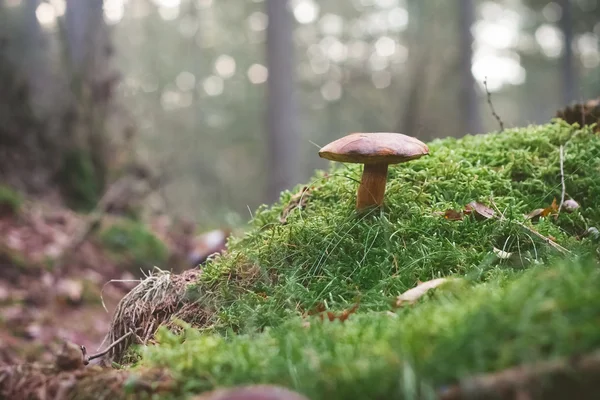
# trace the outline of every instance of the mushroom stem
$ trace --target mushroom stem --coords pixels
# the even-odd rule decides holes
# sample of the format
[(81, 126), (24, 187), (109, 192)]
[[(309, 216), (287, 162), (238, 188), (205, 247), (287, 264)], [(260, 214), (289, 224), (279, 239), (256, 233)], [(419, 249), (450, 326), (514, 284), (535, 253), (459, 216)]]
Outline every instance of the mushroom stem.
[(373, 206), (381, 206), (383, 202), (387, 178), (388, 164), (384, 163), (365, 163), (363, 172), (357, 195), (356, 209), (361, 210)]

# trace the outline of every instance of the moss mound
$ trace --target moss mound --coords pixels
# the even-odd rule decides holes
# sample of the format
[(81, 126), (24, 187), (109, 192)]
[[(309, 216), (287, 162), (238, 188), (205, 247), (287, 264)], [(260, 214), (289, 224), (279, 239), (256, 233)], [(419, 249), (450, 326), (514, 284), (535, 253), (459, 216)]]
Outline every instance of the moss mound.
[(204, 335), (195, 329), (188, 329), (180, 336), (162, 328), (157, 338), (160, 345), (146, 348), (142, 353), (145, 365), (170, 368), (184, 393), (211, 389), (215, 384), (228, 386), (247, 383), (264, 382), (279, 384), (306, 394), (310, 399), (389, 398), (411, 398), (417, 391), (422, 396), (435, 394), (439, 389), (471, 374), (496, 371), (515, 365), (586, 352), (600, 347), (600, 270), (595, 262), (561, 263), (551, 267), (536, 266), (512, 281), (498, 274), (487, 282), (457, 291), (439, 290), (415, 308), (404, 308), (394, 314), (372, 312), (354, 316), (342, 323), (311, 319), (308, 327), (297, 320), (290, 320), (275, 328), (268, 328), (262, 333), (226, 337), (219, 335)]
[[(283, 193), (280, 204), (261, 208), (253, 219), (254, 228), (245, 237), (232, 240), (227, 254), (208, 263), (197, 289), (200, 302), (214, 313), (213, 326), (222, 331), (250, 332), (268, 326), (275, 326), (288, 318), (300, 315), (324, 303), (327, 309), (343, 310), (360, 298), (360, 312), (389, 310), (391, 298), (423, 281), (456, 274), (478, 282), (499, 271), (508, 274), (532, 264), (543, 263), (561, 254), (518, 223), (522, 223), (574, 252), (583, 254), (595, 251), (595, 244), (577, 239), (588, 227), (600, 225), (600, 209), (595, 206), (600, 194), (600, 139), (590, 131), (579, 131), (566, 124), (559, 123), (491, 134), (439, 140), (429, 143), (431, 156), (390, 168), (384, 210), (358, 217), (354, 211), (357, 182), (360, 178), (361, 165), (347, 164), (328, 173), (319, 172), (312, 182), (304, 208), (289, 212), (284, 225), (278, 218), (289, 206), (293, 193)], [(555, 198), (560, 201), (562, 193), (559, 146), (565, 145), (564, 176), (567, 197), (574, 199), (582, 206), (574, 213), (561, 212), (556, 220), (552, 215), (532, 223), (523, 216), (533, 210), (549, 206)], [(473, 200), (496, 208), (506, 219), (481, 220), (471, 217), (456, 222), (439, 215), (450, 209), (460, 210)], [(515, 255), (507, 260), (498, 260), (493, 247)]]
[[(597, 238), (584, 234), (600, 224), (600, 173), (600, 138), (589, 127), (582, 130), (559, 121), (551, 124), (429, 143), (431, 156), (390, 168), (384, 209), (358, 216), (354, 211), (356, 189), (362, 167), (351, 164), (318, 172), (306, 189), (283, 193), (279, 204), (261, 207), (253, 218), (253, 227), (245, 236), (230, 240), (227, 253), (208, 262), (195, 282), (186, 284), (188, 291), (178, 306), (187, 310), (182, 319), (195, 325), (178, 335), (163, 329), (156, 338), (159, 344), (142, 350), (139, 366), (161, 366), (171, 370), (181, 384), (175, 396), (238, 383), (273, 383), (291, 387), (314, 398), (413, 398), (435, 393), (439, 385), (451, 383), (469, 374), (496, 371), (525, 362), (590, 351), (598, 346), (600, 331), (596, 327), (600, 313)], [(440, 287), (411, 307), (393, 308), (395, 297), (422, 281), (448, 276), (457, 277), (455, 284)], [(345, 322), (311, 319), (307, 328), (300, 317), (325, 309), (339, 316), (359, 301), (359, 308)], [(477, 218), (477, 212), (457, 219), (447, 210), (461, 210), (473, 200), (494, 209), (494, 218)], [(575, 199), (581, 207), (570, 214), (551, 206), (555, 198), (560, 203), (564, 191), (566, 199)], [(547, 209), (535, 220), (525, 215), (539, 208)], [(194, 320), (190, 305), (204, 318)], [(565, 148), (561, 164), (560, 147)]]

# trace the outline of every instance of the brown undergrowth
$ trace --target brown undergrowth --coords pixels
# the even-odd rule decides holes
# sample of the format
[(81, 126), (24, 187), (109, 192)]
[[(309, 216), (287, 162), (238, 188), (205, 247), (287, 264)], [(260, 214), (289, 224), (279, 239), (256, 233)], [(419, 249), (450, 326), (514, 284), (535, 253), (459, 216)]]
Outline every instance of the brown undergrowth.
[(131, 331), (133, 334), (112, 348), (107, 354), (104, 361), (122, 362), (127, 349), (132, 343), (146, 344), (153, 336), (156, 331), (161, 325), (169, 322), (173, 316), (188, 320), (193, 316), (196, 318), (203, 313), (195, 303), (186, 303), (186, 296), (187, 286), (195, 281), (200, 273), (200, 269), (191, 269), (178, 275), (159, 270), (151, 274), (128, 293), (119, 303), (113, 315), (110, 328), (105, 341), (110, 344), (115, 342)]
[(53, 365), (23, 364), (19, 365), (0, 367), (0, 397), (5, 399), (18, 400), (43, 400), (47, 399), (62, 400), (72, 399), (83, 400), (97, 400), (108, 399), (112, 400), (149, 398), (149, 395), (174, 389), (170, 376), (163, 370), (139, 370), (135, 372), (104, 368), (95, 366), (68, 371), (62, 370)]

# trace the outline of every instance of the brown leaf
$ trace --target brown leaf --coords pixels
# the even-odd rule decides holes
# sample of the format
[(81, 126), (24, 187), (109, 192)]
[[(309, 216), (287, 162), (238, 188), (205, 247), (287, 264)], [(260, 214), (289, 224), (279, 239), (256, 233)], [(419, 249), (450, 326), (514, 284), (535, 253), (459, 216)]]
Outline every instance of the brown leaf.
[(308, 200), (311, 194), (311, 188), (305, 185), (301, 190), (293, 195), (290, 200), (288, 204), (282, 212), (279, 219), (282, 224), (285, 224), (289, 215), (293, 210), (297, 208), (301, 208), (305, 207)]
[(558, 205), (556, 199), (557, 198), (554, 198), (552, 204), (544, 209), (541, 213), (540, 216), (545, 217), (549, 216), (547, 215), (556, 214), (558, 211)]
[(417, 286), (413, 288), (406, 291), (397, 297), (396, 304), (395, 302), (396, 307), (402, 307), (405, 303), (413, 304), (430, 290), (439, 286), (449, 280), (448, 278), (439, 278), (431, 280), (424, 282), (419, 282)]
[(443, 215), (444, 218), (451, 221), (461, 221), (463, 218), (463, 213), (452, 209), (447, 209)]
[(340, 320), (340, 322), (344, 322), (351, 314), (355, 313), (358, 308), (359, 304), (355, 303), (350, 309), (343, 310), (340, 314), (336, 314), (330, 311), (328, 311), (324, 313), (319, 314), (320, 319), (322, 320), (324, 319), (324, 315), (326, 315), (329, 320), (329, 321), (333, 321), (336, 319)]
[(465, 206), (465, 214), (471, 214), (473, 213), (476, 217), (488, 219), (494, 218), (495, 214), (494, 210), (493, 210), (486, 206), (482, 204), (475, 201), (473, 201)]
[(557, 198), (554, 198), (552, 204), (549, 206), (545, 208), (539, 208), (534, 210), (528, 214), (526, 216), (527, 219), (533, 219), (531, 220), (541, 217), (546, 217), (549, 215), (556, 215), (558, 211), (558, 205), (556, 199)]
[(331, 311), (326, 311), (324, 303), (319, 303), (314, 309), (309, 311), (304, 314), (304, 318), (305, 317), (313, 315), (318, 315), (319, 319), (324, 320), (325, 316), (329, 321), (333, 321), (337, 319), (343, 322), (352, 314), (358, 309), (359, 304), (358, 302), (350, 308), (342, 311), (341, 313), (337, 314)]
[(307, 311), (309, 312), (304, 313), (305, 316), (308, 316), (318, 314), (324, 312), (326, 309), (325, 304), (322, 302), (321, 302), (317, 304), (314, 309)]
[(534, 210), (525, 216), (527, 220), (528, 219), (534, 219), (539, 217), (545, 209), (543, 208), (539, 208)]

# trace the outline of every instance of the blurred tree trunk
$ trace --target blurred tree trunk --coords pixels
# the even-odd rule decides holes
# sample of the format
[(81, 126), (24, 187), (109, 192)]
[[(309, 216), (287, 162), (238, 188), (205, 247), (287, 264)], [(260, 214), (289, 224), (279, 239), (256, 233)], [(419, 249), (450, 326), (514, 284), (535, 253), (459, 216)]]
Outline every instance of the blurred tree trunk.
[(108, 32), (103, 17), (103, 0), (67, 0), (67, 6), (65, 16), (65, 33), (68, 49), (68, 55), (72, 73), (88, 80), (100, 73), (104, 75), (108, 67), (107, 63), (111, 50)]
[(463, 128), (463, 133), (479, 133), (481, 130), (481, 122), (478, 107), (476, 85), (472, 72), (472, 61), (473, 53), (472, 49), (473, 43), (473, 36), (471, 32), (471, 28), (475, 21), (475, 9), (473, 0), (460, 0), (459, 5), (459, 52), (460, 74), (461, 78), (460, 85), (460, 96), (459, 98), (461, 114), (461, 121)]
[(281, 191), (287, 189), (296, 182), (296, 176), (299, 147), (296, 122), (296, 105), (294, 95), (294, 63), (293, 22), (288, 0), (266, 0), (266, 12), (268, 16), (266, 55), (268, 74), (267, 88), (268, 92), (267, 110), (268, 186), (267, 199), (272, 202), (279, 197)]
[[(81, 208), (90, 208), (101, 193), (107, 181), (108, 166), (117, 155), (110, 147), (110, 140), (106, 127), (114, 86), (118, 79), (118, 74), (111, 66), (111, 56), (113, 51), (107, 26), (104, 21), (103, 8), (103, 0), (68, 0), (61, 33), (66, 48), (64, 54), (65, 58), (64, 63), (72, 97), (69, 109), (65, 115), (65, 129), (70, 135), (68, 139), (70, 147), (63, 168), (63, 174), (68, 175), (75, 174), (76, 169), (81, 169), (79, 176), (68, 178), (72, 181), (88, 181), (86, 190), (80, 190), (71, 197), (80, 198)], [(75, 169), (73, 164), (81, 166)]]
[(559, 3), (562, 9), (562, 13), (559, 25), (564, 37), (564, 50), (561, 62), (562, 92), (562, 101), (564, 105), (569, 104), (575, 100), (577, 95), (576, 93), (577, 87), (572, 46), (573, 40), (574, 39), (572, 13), (572, 5), (570, 0), (560, 0)]
[(430, 46), (421, 46), (428, 36), (423, 36), (423, 31), (421, 19), (423, 17), (421, 8), (425, 6), (419, 1), (412, 1), (407, 4), (407, 8), (409, 13), (409, 23), (407, 31), (408, 40), (410, 48), (411, 75), (405, 95), (406, 99), (400, 120), (397, 125), (397, 131), (412, 136), (416, 135), (418, 123), (421, 119), (420, 106), (424, 89), (424, 84), (428, 70), (427, 68), (430, 51)]
[(48, 91), (44, 86), (47, 80), (48, 70), (46, 69), (47, 63), (45, 59), (45, 38), (36, 15), (36, 10), (40, 3), (40, 0), (26, 0), (23, 5), (24, 21), (24, 31), (23, 38), (24, 42), (23, 55), (24, 70), (30, 94), (30, 98), (31, 104), (36, 114), (40, 112), (44, 102), (44, 94), (49, 95)]

